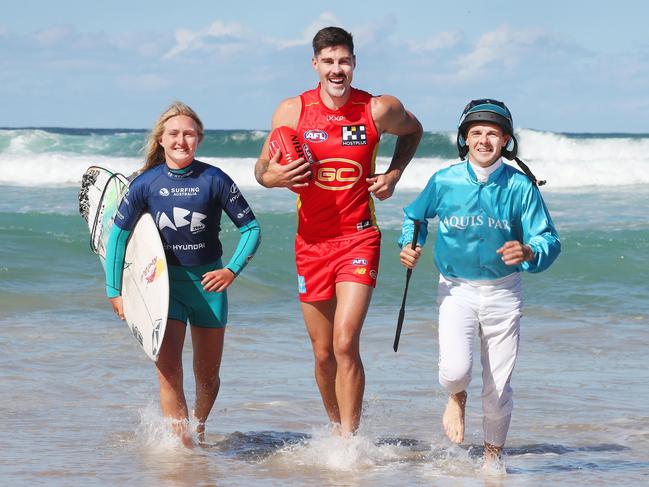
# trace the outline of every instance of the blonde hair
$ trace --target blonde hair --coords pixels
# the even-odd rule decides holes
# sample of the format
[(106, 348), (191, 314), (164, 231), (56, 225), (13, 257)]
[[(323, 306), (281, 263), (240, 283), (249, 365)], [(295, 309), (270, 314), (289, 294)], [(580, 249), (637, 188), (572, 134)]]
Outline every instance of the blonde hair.
[(203, 140), (204, 130), (203, 123), (191, 107), (179, 101), (175, 101), (161, 114), (153, 128), (149, 134), (145, 149), (145, 163), (140, 172), (143, 172), (155, 166), (165, 162), (164, 149), (159, 142), (161, 137), (164, 132), (164, 126), (167, 121), (173, 117), (182, 115), (190, 117), (196, 123), (199, 143)]

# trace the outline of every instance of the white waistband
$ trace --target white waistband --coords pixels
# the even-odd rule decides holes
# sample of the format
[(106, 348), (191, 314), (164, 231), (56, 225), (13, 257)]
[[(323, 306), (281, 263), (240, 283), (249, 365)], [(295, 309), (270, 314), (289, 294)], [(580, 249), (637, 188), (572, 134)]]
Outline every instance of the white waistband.
[(514, 272), (501, 278), (490, 280), (470, 280), (459, 278), (454, 278), (446, 277), (440, 274), (440, 282), (448, 282), (460, 284), (464, 284), (477, 287), (481, 286), (510, 287), (521, 279), (520, 272)]

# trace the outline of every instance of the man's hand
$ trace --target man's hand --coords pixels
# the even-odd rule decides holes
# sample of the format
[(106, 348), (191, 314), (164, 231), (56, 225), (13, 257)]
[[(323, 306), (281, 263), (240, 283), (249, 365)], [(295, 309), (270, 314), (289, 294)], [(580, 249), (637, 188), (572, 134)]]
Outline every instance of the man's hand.
[(368, 191), (374, 194), (376, 198), (382, 201), (392, 196), (399, 178), (399, 171), (395, 170), (386, 173), (373, 176), (366, 179), (367, 183), (369, 184)]
[[(312, 176), (310, 164), (303, 159), (305, 158), (300, 158), (291, 163), (283, 165), (278, 162), (281, 160), (282, 155), (279, 150), (271, 159), (267, 161), (265, 167), (261, 168), (258, 180), (262, 185), (268, 188), (277, 187), (289, 187), (295, 189), (306, 187)], [(258, 160), (258, 166), (263, 166), (263, 160)]]
[(495, 252), (502, 255), (502, 261), (507, 265), (516, 265), (526, 261), (530, 261), (534, 259), (534, 253), (529, 245), (525, 245), (518, 241), (508, 241)]
[(401, 251), (400, 256), (400, 261), (402, 265), (409, 269), (414, 269), (415, 265), (416, 266), (421, 255), (421, 246), (417, 244), (415, 249), (411, 249), (411, 245), (407, 244)]
[(384, 95), (372, 98), (372, 116), (379, 134), (386, 132), (397, 136), (394, 153), (389, 167), (384, 175), (375, 175), (367, 179), (370, 186), (369, 190), (380, 200), (384, 200), (392, 196), (396, 185), (406, 167), (413, 157), (415, 153), (422, 135), (423, 129), (420, 123), (414, 115), (405, 109), (401, 102), (396, 98), (390, 95)]

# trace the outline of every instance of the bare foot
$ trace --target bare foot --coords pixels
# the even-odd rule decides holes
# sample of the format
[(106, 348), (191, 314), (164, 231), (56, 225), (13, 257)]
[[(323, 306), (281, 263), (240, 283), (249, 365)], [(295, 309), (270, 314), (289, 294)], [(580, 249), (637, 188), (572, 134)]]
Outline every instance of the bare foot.
[(465, 424), (464, 426), (465, 410), (467, 395), (466, 390), (459, 393), (450, 395), (443, 417), (443, 424), (446, 434), (450, 441), (459, 444), (463, 442), (464, 438)]
[(201, 444), (205, 443), (206, 439), (205, 430), (205, 422), (203, 422), (199, 421), (195, 414), (195, 410), (192, 410), (192, 417), (195, 422), (196, 420), (196, 433), (199, 444)]
[(182, 443), (185, 447), (190, 449), (194, 448), (195, 444), (190, 433), (186, 431), (180, 435), (180, 439)]
[(195, 446), (191, 434), (188, 430), (188, 424), (187, 420), (174, 420), (172, 423), (172, 427), (174, 432), (178, 437), (183, 445), (187, 448), (192, 448)]
[(339, 423), (332, 422), (329, 426), (330, 426), (330, 430), (333, 436), (344, 437), (341, 424)]
[(505, 475), (506, 471), (505, 466), (502, 460), (502, 453), (503, 447), (498, 447), (486, 442), (484, 444), (484, 457), (483, 472), (494, 475)]

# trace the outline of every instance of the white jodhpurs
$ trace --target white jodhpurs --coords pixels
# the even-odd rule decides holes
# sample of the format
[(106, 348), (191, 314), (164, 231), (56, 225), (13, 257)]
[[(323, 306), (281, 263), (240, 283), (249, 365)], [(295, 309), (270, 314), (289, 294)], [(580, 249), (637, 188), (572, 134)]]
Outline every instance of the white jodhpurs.
[(473, 342), (478, 331), (480, 339), (483, 387), (482, 396), (484, 441), (500, 448), (505, 442), (513, 408), (512, 390), (510, 382), (518, 352), (522, 296), (520, 273), (516, 272), (498, 280), (490, 281), (472, 281), (446, 278), (440, 275), (438, 291), (439, 319), (439, 382), (451, 395), (466, 390), (471, 380), (471, 372), (473, 361)]

